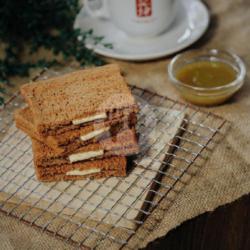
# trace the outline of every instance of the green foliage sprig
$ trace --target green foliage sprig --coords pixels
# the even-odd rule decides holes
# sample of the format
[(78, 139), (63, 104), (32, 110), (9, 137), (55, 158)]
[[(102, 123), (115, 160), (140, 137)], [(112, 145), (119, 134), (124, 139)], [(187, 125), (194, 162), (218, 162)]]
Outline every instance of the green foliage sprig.
[[(27, 76), (31, 68), (50, 66), (59, 62), (55, 59), (49, 61), (44, 59), (30, 62), (23, 62), (21, 58), (24, 51), (28, 49), (30, 54), (36, 53), (41, 47), (52, 51), (54, 55), (62, 54), (64, 60), (74, 59), (82, 65), (101, 65), (105, 62), (100, 58), (91, 50), (85, 47), (85, 43), (87, 39), (92, 39), (96, 45), (103, 42), (103, 37), (95, 37), (92, 30), (83, 32), (78, 29), (73, 29), (75, 18), (80, 9), (79, 0), (7, 0), (0, 0), (0, 41), (5, 44), (4, 55), (0, 60), (0, 83), (9, 84), (9, 78), (13, 76)], [(4, 91), (4, 87), (0, 87), (0, 93)], [(103, 44), (107, 47), (113, 47), (109, 44)], [(4, 98), (0, 97), (0, 105)]]

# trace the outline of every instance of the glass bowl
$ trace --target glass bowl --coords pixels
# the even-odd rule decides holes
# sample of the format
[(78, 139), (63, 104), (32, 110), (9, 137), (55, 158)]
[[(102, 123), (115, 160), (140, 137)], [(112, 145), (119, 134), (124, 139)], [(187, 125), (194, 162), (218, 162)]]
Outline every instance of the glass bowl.
[[(241, 58), (235, 54), (225, 51), (214, 49), (209, 50), (195, 50), (186, 52), (179, 54), (172, 59), (168, 66), (168, 73), (170, 81), (176, 88), (179, 92), (182, 97), (188, 101), (192, 103), (197, 105), (208, 106), (217, 105), (223, 103), (242, 87), (246, 74), (246, 70), (245, 65)], [(236, 79), (233, 81), (225, 85), (216, 87), (198, 87), (189, 85), (184, 83), (180, 81), (176, 78), (176, 74), (180, 68), (182, 68), (184, 65), (199, 61), (205, 61), (218, 61), (222, 62), (227, 63), (233, 67), (236, 72)]]

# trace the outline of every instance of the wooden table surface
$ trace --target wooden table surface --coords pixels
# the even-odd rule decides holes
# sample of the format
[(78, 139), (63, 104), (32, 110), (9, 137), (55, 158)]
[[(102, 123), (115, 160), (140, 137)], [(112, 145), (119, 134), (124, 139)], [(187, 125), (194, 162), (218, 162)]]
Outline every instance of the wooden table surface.
[(148, 246), (145, 250), (250, 250), (250, 195), (241, 198), (233, 203), (220, 207), (211, 213), (206, 213), (184, 223), (175, 229), (170, 231), (166, 236), (148, 245)]

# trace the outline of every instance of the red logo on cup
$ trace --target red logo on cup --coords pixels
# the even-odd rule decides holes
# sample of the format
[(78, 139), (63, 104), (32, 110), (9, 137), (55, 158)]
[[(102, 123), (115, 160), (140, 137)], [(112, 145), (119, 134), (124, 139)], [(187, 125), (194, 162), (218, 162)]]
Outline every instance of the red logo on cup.
[(147, 17), (152, 15), (152, 0), (136, 0), (136, 4), (137, 16), (140, 17)]

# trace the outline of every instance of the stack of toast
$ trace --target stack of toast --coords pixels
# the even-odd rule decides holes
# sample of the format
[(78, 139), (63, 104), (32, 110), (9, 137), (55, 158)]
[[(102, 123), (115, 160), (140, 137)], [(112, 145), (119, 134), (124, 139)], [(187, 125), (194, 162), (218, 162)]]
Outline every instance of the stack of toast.
[(126, 156), (138, 153), (139, 149), (135, 130), (136, 118), (138, 107), (125, 80), (121, 74), (119, 66), (113, 64), (91, 69), (81, 70), (61, 76), (49, 79), (23, 85), (21, 88), (21, 94), (24, 98), (28, 106), (16, 111), (15, 116), (16, 126), (31, 137), (34, 160), (35, 170), (38, 180), (45, 181), (73, 180), (87, 178), (99, 178), (113, 176), (126, 176)]

